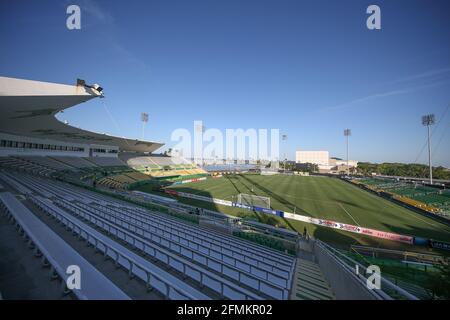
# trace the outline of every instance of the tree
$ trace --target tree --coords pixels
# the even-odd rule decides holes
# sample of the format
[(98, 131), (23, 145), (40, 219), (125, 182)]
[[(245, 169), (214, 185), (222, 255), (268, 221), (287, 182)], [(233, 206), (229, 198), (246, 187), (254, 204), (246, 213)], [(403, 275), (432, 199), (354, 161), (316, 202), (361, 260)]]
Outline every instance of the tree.
[[(360, 162), (357, 169), (359, 174), (360, 173), (363, 175), (370, 175), (373, 173), (384, 175), (395, 176), (400, 176), (422, 178), (429, 178), (429, 173), (428, 166), (421, 164), (386, 163), (376, 164), (365, 162)], [(450, 173), (449, 169), (442, 167), (433, 167), (433, 176), (437, 179), (442, 179), (446, 180), (450, 179)]]
[(309, 163), (296, 163), (295, 166), (295, 170), (298, 171), (313, 173), (314, 172), (318, 172), (319, 169), (317, 164)]

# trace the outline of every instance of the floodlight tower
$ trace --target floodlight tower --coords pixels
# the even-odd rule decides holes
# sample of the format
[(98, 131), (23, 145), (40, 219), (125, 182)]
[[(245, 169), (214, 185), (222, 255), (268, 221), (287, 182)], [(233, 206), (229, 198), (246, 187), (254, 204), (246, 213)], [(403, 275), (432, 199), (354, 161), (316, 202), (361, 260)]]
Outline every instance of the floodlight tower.
[(346, 138), (346, 142), (347, 150), (346, 155), (347, 153), (347, 174), (349, 177), (349, 136), (351, 136), (351, 130), (349, 129), (345, 129), (344, 131), (344, 135)]
[(431, 149), (431, 145), (430, 126), (433, 125), (435, 122), (435, 118), (434, 114), (430, 114), (422, 116), (422, 124), (425, 126), (427, 126), (428, 142), (428, 154), (429, 166), (429, 170), (430, 184), (433, 184), (432, 171)]
[(142, 126), (142, 140), (144, 140), (144, 138), (145, 126), (148, 121), (148, 113), (143, 113), (145, 112), (141, 113), (141, 120), (143, 125)]
[[(287, 159), (286, 152), (286, 147), (285, 145), (284, 159), (285, 157), (284, 162), (284, 172), (286, 172), (286, 163)], [(283, 134), (282, 137), (282, 141), (287, 141), (288, 137), (286, 134)]]

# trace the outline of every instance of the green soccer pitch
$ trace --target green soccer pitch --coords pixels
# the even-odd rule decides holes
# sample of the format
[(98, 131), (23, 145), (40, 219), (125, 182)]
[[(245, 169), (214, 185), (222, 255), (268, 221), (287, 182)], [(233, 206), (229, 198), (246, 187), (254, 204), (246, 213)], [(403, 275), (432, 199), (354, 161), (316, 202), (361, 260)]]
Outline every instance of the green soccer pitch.
[[(173, 186), (174, 190), (227, 200), (236, 200), (236, 196), (240, 193), (254, 194), (271, 198), (271, 208), (280, 210), (334, 221), (402, 234), (435, 239), (445, 241), (450, 241), (450, 227), (386, 200), (339, 179), (320, 176), (306, 176), (283, 175), (265, 176), (254, 174), (238, 174), (215, 179), (211, 178), (203, 181)], [(338, 244), (362, 244), (400, 249), (411, 248), (410, 246), (338, 230), (331, 229), (301, 222), (262, 214), (258, 214), (248, 210), (223, 206), (205, 202), (183, 198), (177, 198), (182, 202), (238, 216), (255, 216), (264, 222), (303, 232), (305, 225), (309, 233), (323, 240), (334, 242)], [(145, 186), (139, 189), (147, 192)]]

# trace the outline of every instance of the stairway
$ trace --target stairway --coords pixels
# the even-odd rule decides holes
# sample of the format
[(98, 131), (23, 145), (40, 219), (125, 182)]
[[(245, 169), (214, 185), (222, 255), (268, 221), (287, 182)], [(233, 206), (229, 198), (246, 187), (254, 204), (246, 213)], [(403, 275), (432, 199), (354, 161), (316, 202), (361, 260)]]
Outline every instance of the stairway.
[(314, 262), (299, 258), (298, 257), (297, 262), (295, 277), (291, 296), (291, 300), (331, 300), (335, 299), (333, 294), (318, 265)]

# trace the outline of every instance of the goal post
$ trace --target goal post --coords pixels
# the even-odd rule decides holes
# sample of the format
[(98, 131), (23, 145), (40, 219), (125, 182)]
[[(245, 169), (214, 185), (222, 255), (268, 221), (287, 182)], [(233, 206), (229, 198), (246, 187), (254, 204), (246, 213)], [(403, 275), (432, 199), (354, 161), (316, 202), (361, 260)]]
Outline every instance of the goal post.
[(265, 208), (271, 208), (270, 205), (270, 197), (260, 196), (241, 193), (237, 195), (237, 202), (240, 204), (250, 206), (255, 206)]

